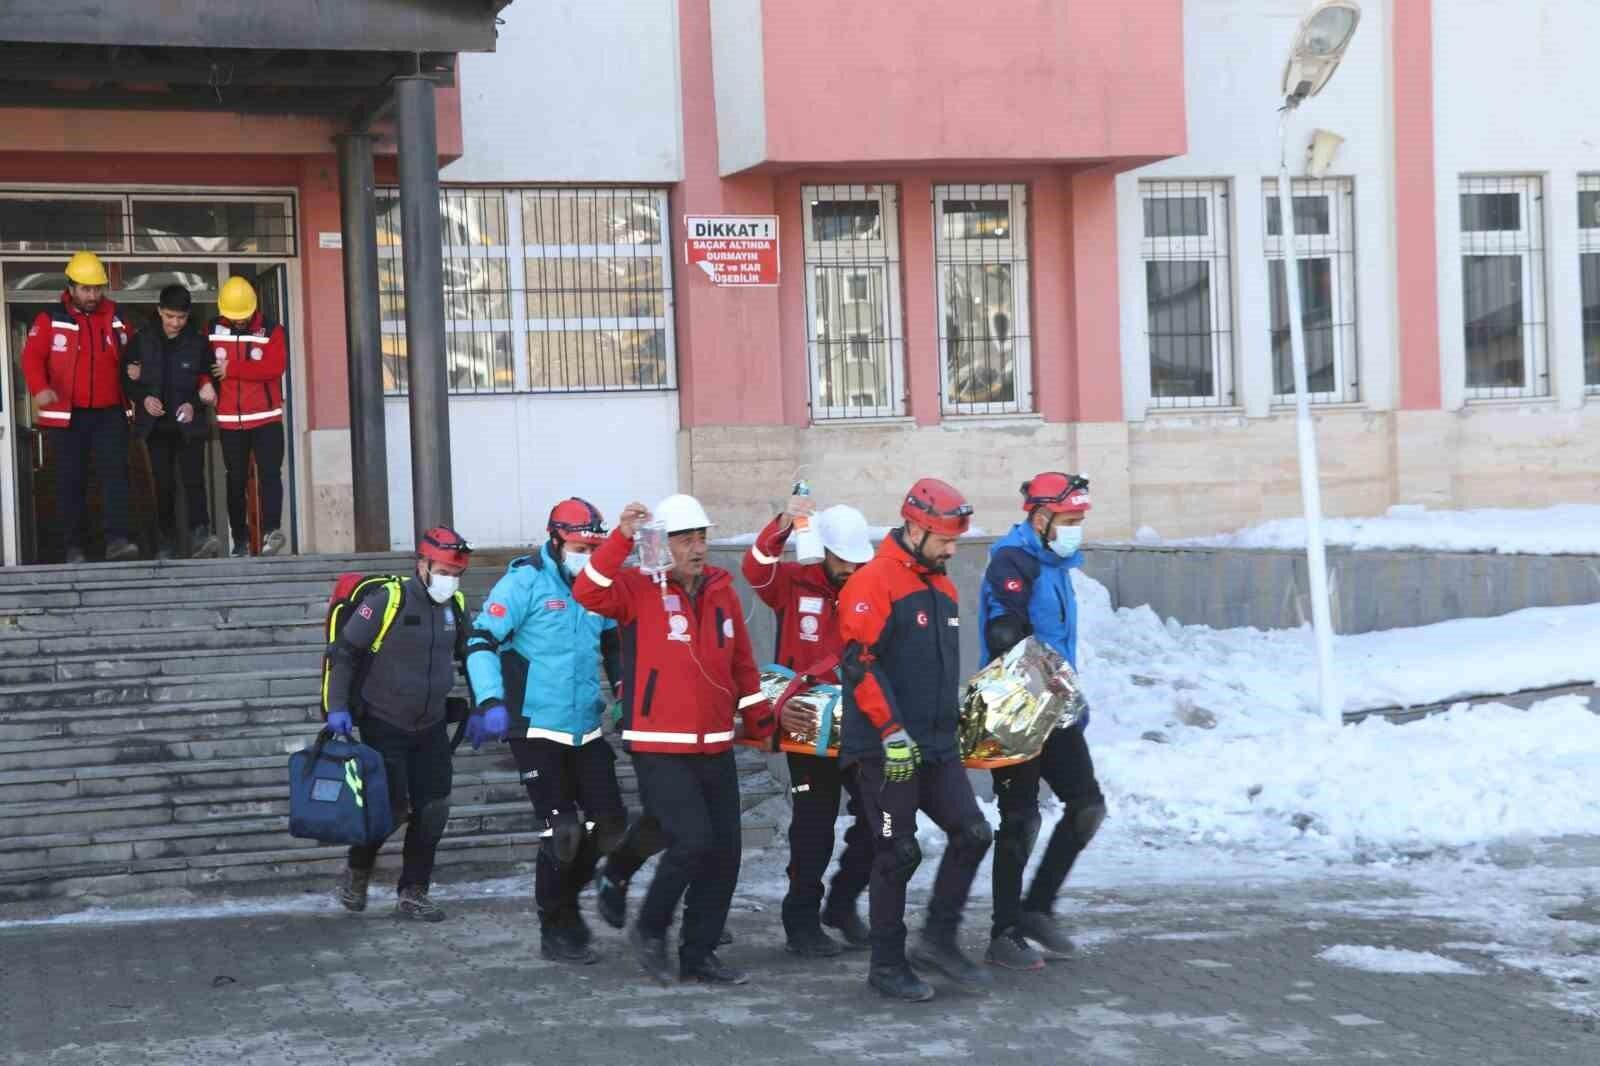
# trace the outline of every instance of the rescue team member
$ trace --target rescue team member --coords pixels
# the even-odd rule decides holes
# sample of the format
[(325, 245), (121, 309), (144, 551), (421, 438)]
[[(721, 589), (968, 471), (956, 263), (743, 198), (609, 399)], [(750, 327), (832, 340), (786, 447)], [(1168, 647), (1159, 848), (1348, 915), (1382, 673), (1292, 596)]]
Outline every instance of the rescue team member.
[[(841, 945), (823, 931), (823, 924), (838, 930), (850, 948), (866, 948), (869, 933), (857, 912), (856, 901), (869, 882), (872, 860), (870, 833), (862, 820), (855, 767), (842, 767), (837, 758), (789, 752), (787, 757), (792, 805), (788, 891), (781, 906), (788, 951), (810, 958), (840, 955)], [(742, 560), (742, 572), (757, 596), (774, 611), (777, 624), (775, 662), (828, 684), (838, 684), (837, 666), (841, 653), (837, 604), (839, 591), (858, 566), (871, 560), (874, 551), (864, 516), (848, 506), (832, 506), (813, 518), (824, 547), (824, 561), (811, 564), (780, 561), (796, 517), (813, 514), (814, 505), (808, 496), (792, 496), (785, 512), (766, 525)], [(825, 906), (822, 880), (833, 854), (841, 791), (849, 794), (848, 810), (856, 818), (845, 834), (845, 847)], [(815, 732), (814, 714), (786, 704), (781, 714), (781, 727), (806, 736)]]
[(101, 260), (90, 251), (74, 253), (65, 268), (68, 284), (57, 305), (39, 313), (29, 331), (21, 356), (26, 384), (38, 408), (38, 425), (48, 431), (56, 468), (57, 504), (65, 538), (65, 559), (68, 564), (83, 563), (87, 531), (87, 481), (91, 455), (101, 488), (106, 561), (136, 559), (129, 518), (128, 427), (124, 409), (121, 358), (128, 336), (114, 302), (104, 296), (109, 280)]
[[(669, 840), (628, 937), (647, 975), (665, 984), (677, 977), (724, 984), (744, 984), (748, 975), (723, 963), (715, 952), (737, 881), (741, 858), (741, 805), (733, 750), (735, 712), (742, 714), (746, 736), (762, 740), (773, 733), (773, 715), (761, 689), (742, 609), (729, 573), (706, 564), (708, 516), (694, 497), (674, 494), (659, 503), (655, 516), (666, 527), (673, 568), (658, 578), (623, 566), (637, 530), (652, 514), (637, 502), (625, 507), (615, 531), (597, 548), (574, 585), (575, 598), (585, 607), (615, 620), (622, 628), (623, 661), (622, 736), (633, 759), (646, 814), (657, 819)], [(678, 968), (667, 964), (665, 937), (680, 899), (685, 903)]]
[(573, 582), (607, 533), (599, 510), (576, 496), (557, 504), (548, 515), (548, 541), (537, 553), (515, 559), (490, 593), (468, 639), (468, 669), (474, 693), (486, 715), (511, 706), (509, 744), (544, 834), (536, 860), (535, 897), (541, 928), (541, 954), (546, 960), (595, 963), (590, 932), (579, 911), (578, 893), (593, 875), (599, 857), (618, 848), (628, 821), (614, 767), (615, 757), (601, 730), (601, 714), (607, 703), (598, 670), (602, 658), (608, 678), (621, 681), (621, 654), (616, 622), (584, 609), (573, 597)]
[[(333, 662), (329, 685), (327, 728), (347, 738), (358, 724), (361, 742), (382, 754), (396, 826), (408, 821), (395, 911), (396, 917), (442, 922), (445, 913), (428, 895), (437, 847), (449, 818), (453, 755), (447, 730), (445, 700), (454, 683), (460, 628), (468, 624), (457, 589), (473, 550), (455, 530), (437, 526), (424, 533), (418, 546), (414, 573), (401, 584), (399, 605), (391, 604), (388, 586), (379, 585), (360, 600), (330, 651)], [(364, 911), (373, 869), (381, 844), (352, 847), (334, 897), (349, 911)], [(479, 709), (468, 719), (467, 736), (476, 748), (484, 739), (503, 739), (507, 728), (505, 709)], [(367, 652), (390, 610), (396, 611), (379, 651)]]
[(252, 456), (255, 462), (263, 537), (260, 555), (279, 555), (288, 545), (282, 526), (283, 495), (282, 468), (285, 452), (282, 382), (287, 363), (286, 336), (282, 325), (267, 322), (259, 309), (256, 291), (244, 277), (229, 277), (218, 294), (219, 317), (208, 324), (207, 333), (213, 362), (212, 373), (220, 384), (217, 417), (225, 467), (232, 557), (248, 556), (247, 486)]
[(177, 549), (176, 486), (181, 480), (191, 532), (190, 554), (195, 558), (214, 558), (219, 552), (219, 539), (211, 532), (204, 476), (204, 455), (209, 432), (208, 406), (216, 403), (216, 393), (208, 374), (207, 342), (189, 322), (193, 298), (186, 287), (176, 284), (161, 289), (156, 317), (150, 326), (135, 334), (123, 354), (125, 391), (133, 407), (133, 433), (146, 443), (156, 490), (159, 537), (157, 559), (172, 559)]
[(959, 537), (968, 529), (972, 510), (958, 490), (939, 480), (924, 477), (913, 485), (900, 508), (905, 523), (881, 543), (874, 558), (849, 579), (839, 599), (845, 701), (841, 758), (857, 766), (863, 806), (876, 846), (870, 885), (871, 962), (868, 985), (886, 997), (915, 1001), (931, 999), (934, 992), (907, 963), (905, 914), (906, 885), (922, 860), (916, 836), (916, 813), (922, 809), (946, 833), (948, 843), (937, 872), (925, 924), (910, 953), (910, 962), (937, 970), (964, 986), (978, 990), (990, 984), (990, 976), (961, 952), (955, 938), (974, 876), (993, 839), (990, 828), (979, 808), (959, 756), (957, 739), (960, 675), (957, 589), (945, 572)]
[[(1052, 915), (1053, 904), (1078, 855), (1093, 838), (1107, 811), (1085, 738), (1087, 713), (1074, 725), (1053, 731), (1037, 758), (992, 772), (1001, 819), (996, 839), (993, 872), (994, 925), (987, 961), (1012, 969), (1039, 970), (1047, 959), (1061, 959), (1073, 952), (1072, 942), (1058, 927)], [(980, 590), (980, 649), (984, 663), (1004, 654), (1030, 634), (1076, 665), (1077, 607), (1069, 571), (1080, 566), (1083, 525), (1091, 506), (1088, 481), (1080, 476), (1046, 471), (1021, 486), (1026, 517), (991, 547), (989, 562)], [(1042, 776), (1063, 803), (1063, 814), (1051, 836), (1026, 897), (1022, 893), (1023, 873), (1039, 829), (1038, 788)]]

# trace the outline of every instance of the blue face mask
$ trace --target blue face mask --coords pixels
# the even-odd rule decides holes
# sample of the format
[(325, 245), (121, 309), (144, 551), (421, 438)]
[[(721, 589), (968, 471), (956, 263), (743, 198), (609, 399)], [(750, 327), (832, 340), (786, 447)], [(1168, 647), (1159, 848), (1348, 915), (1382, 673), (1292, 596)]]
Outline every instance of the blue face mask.
[(563, 553), (562, 562), (563, 567), (569, 576), (576, 578), (584, 569), (589, 559), (589, 555), (585, 553), (580, 554), (569, 549)]
[(1083, 540), (1083, 527), (1079, 525), (1067, 525), (1063, 524), (1055, 527), (1052, 538), (1049, 544), (1050, 549), (1061, 558), (1068, 558), (1075, 554), (1080, 548)]

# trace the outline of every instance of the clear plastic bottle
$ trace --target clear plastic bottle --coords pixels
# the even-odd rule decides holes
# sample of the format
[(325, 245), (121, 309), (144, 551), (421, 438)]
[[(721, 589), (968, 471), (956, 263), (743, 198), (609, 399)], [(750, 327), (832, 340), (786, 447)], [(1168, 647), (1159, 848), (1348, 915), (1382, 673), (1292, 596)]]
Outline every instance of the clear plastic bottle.
[[(820, 534), (810, 516), (800, 515), (793, 518), (794, 538), (797, 561), (804, 564), (821, 563), (825, 557), (825, 551)], [(806, 497), (811, 495), (810, 485), (801, 478), (795, 482), (791, 495)]]
[(658, 576), (671, 570), (673, 564), (668, 542), (668, 533), (665, 523), (657, 520), (639, 525), (636, 535), (640, 571), (651, 576)]

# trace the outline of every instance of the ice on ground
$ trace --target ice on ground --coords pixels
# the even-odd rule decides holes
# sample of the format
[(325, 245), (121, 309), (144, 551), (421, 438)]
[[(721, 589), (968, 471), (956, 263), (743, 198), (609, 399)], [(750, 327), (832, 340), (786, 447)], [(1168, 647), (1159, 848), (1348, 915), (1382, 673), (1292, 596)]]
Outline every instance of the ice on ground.
[(1476, 975), (1481, 972), (1457, 961), (1433, 953), (1394, 948), (1357, 945), (1334, 945), (1318, 953), (1318, 958), (1331, 963), (1368, 972), (1391, 974)]
[[(1600, 505), (1565, 504), (1536, 509), (1491, 508), (1462, 510), (1432, 510), (1416, 505), (1396, 505), (1377, 517), (1323, 519), (1323, 531), (1326, 543), (1365, 551), (1378, 549), (1489, 552), (1512, 554), (1600, 554)], [(1304, 549), (1307, 529), (1301, 517), (1275, 520), (1226, 534), (1161, 541), (1154, 530), (1144, 527), (1134, 536), (1137, 543), (1163, 543), (1171, 545), (1246, 548)]]

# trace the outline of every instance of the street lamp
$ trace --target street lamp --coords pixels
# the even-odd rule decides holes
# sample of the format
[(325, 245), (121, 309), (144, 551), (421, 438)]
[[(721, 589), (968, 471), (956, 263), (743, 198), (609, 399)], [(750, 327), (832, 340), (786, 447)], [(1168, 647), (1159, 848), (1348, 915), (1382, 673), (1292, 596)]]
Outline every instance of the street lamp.
[(1331, 79), (1360, 21), (1358, 0), (1321, 0), (1302, 19), (1285, 65), (1279, 123), (1280, 157), (1278, 192), (1294, 385), (1301, 493), (1307, 528), (1307, 565), (1319, 679), (1318, 698), (1321, 714), (1336, 725), (1343, 721), (1333, 669), (1331, 624), (1322, 523), (1317, 451), (1308, 398), (1308, 382), (1302, 320), (1302, 300), (1295, 245), (1295, 219), (1287, 147), (1288, 119), (1301, 103), (1319, 93)]

